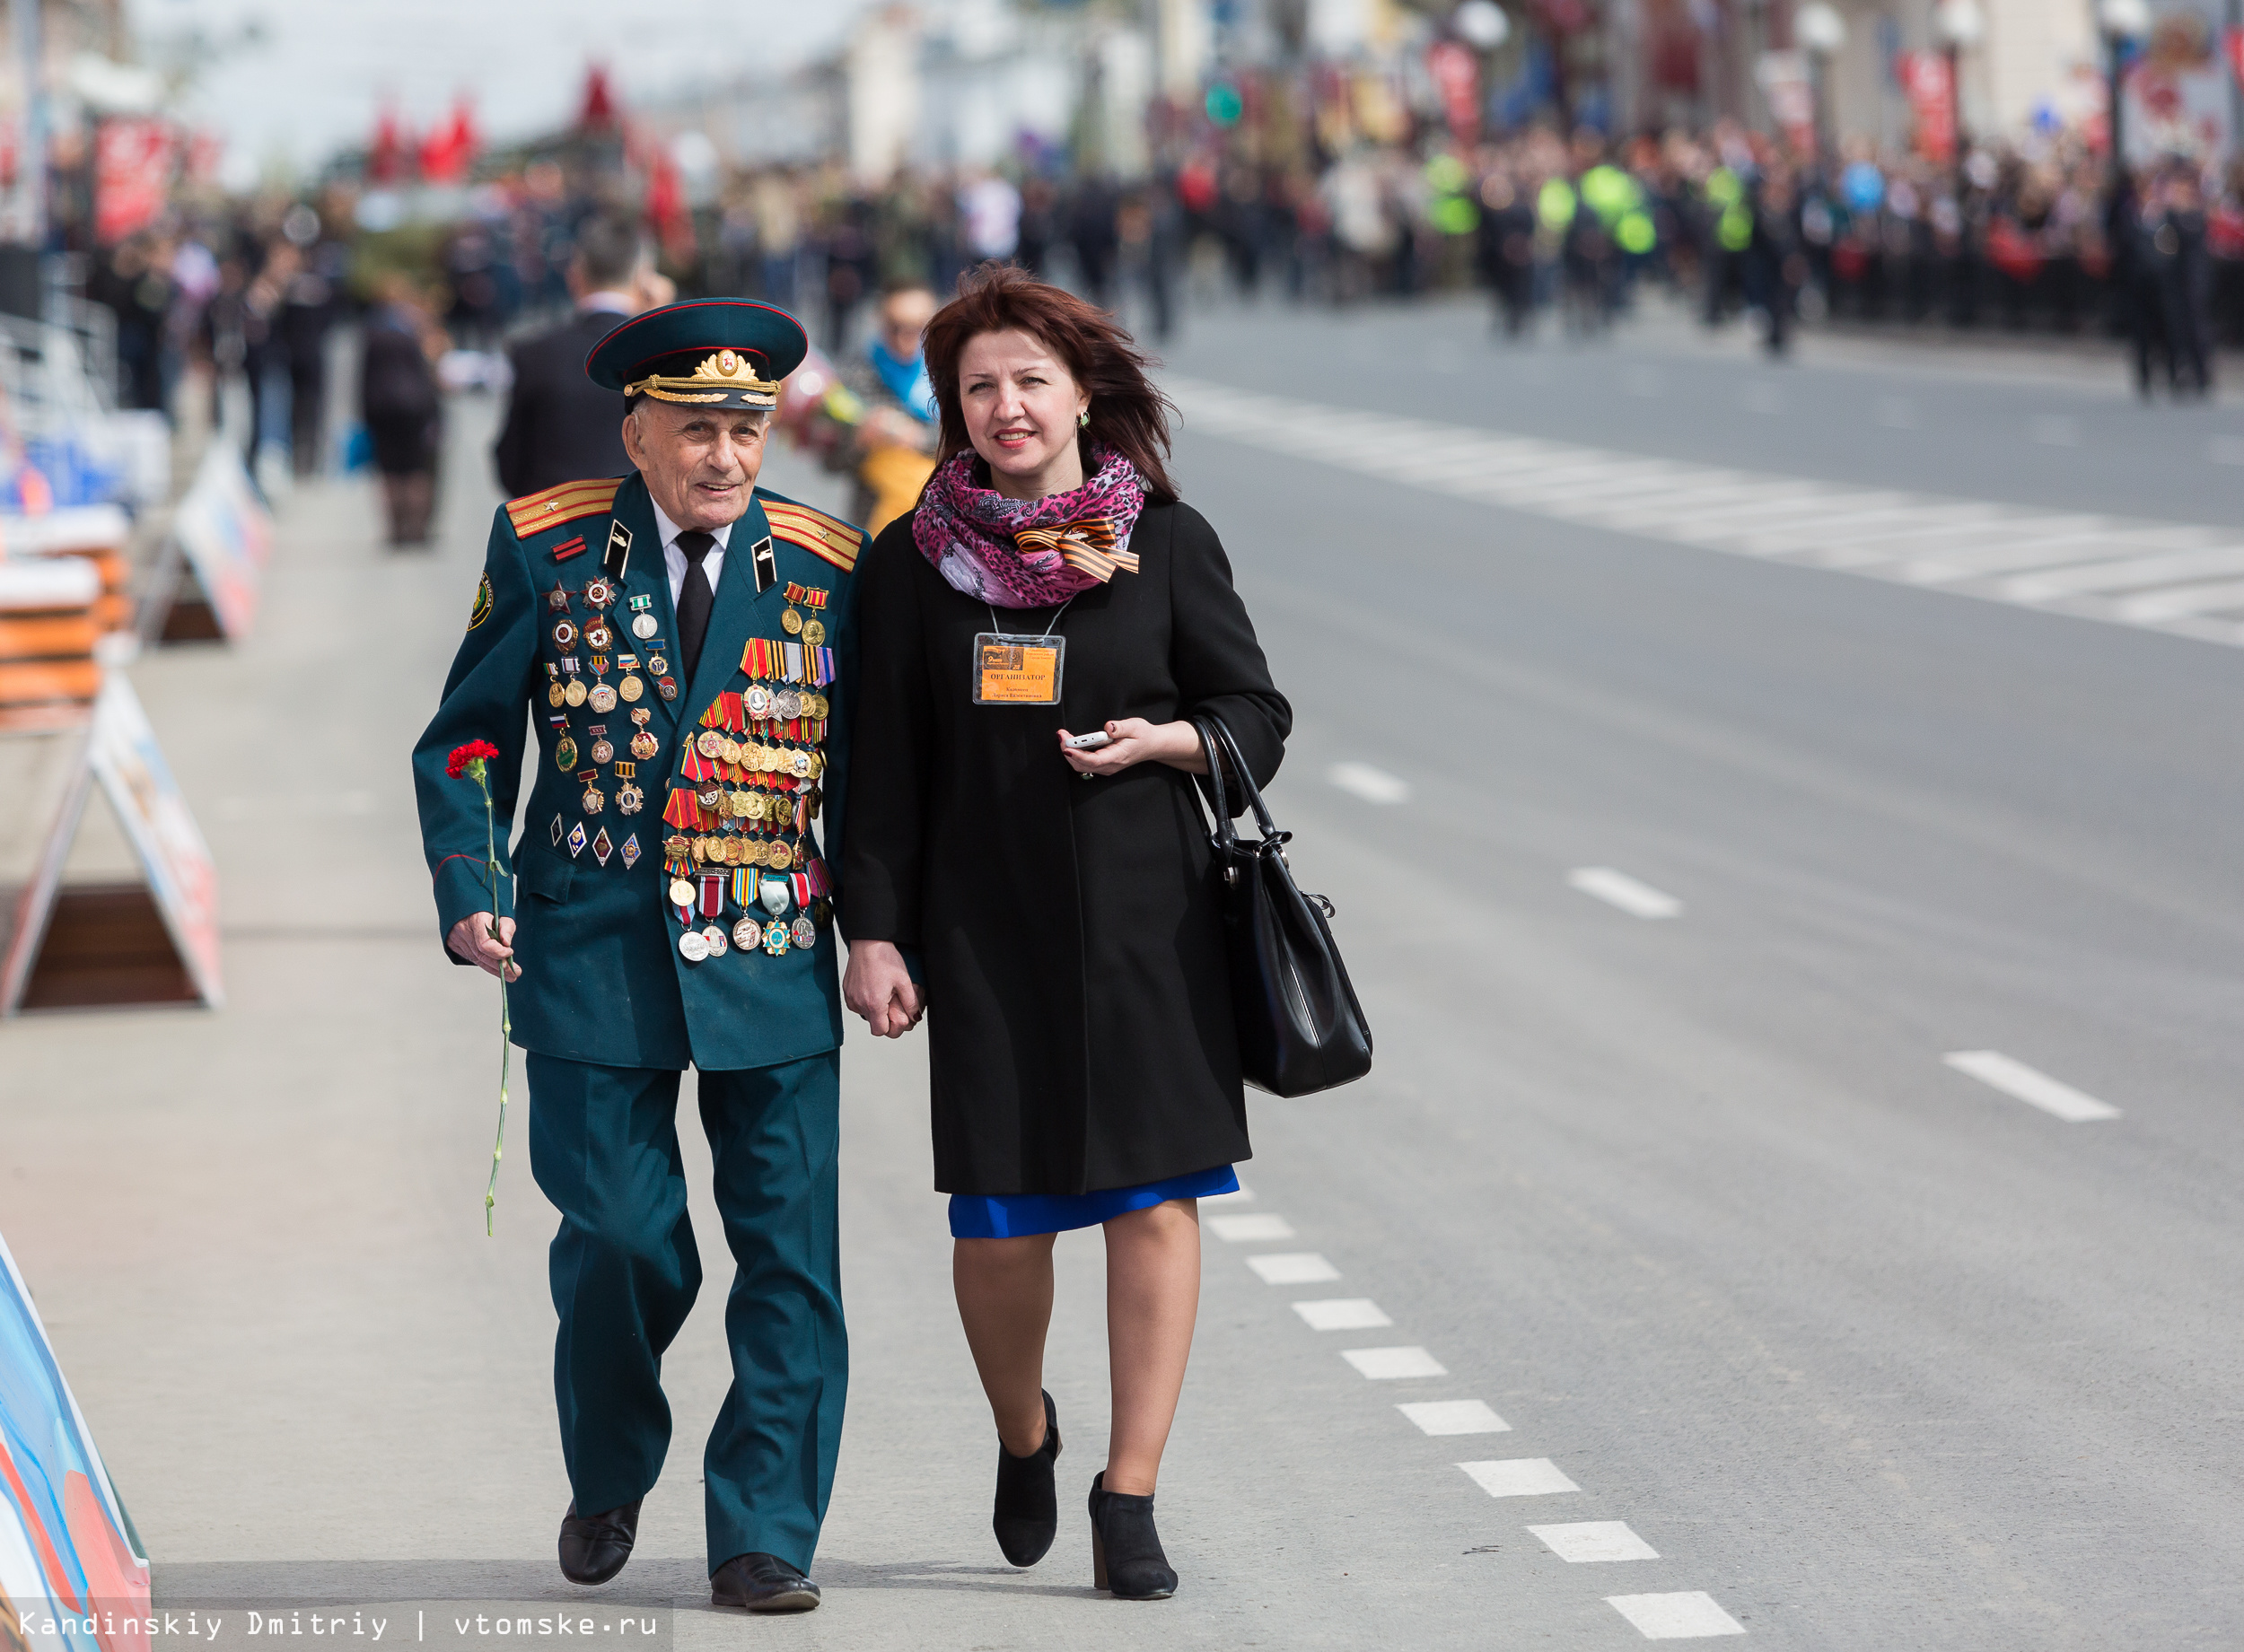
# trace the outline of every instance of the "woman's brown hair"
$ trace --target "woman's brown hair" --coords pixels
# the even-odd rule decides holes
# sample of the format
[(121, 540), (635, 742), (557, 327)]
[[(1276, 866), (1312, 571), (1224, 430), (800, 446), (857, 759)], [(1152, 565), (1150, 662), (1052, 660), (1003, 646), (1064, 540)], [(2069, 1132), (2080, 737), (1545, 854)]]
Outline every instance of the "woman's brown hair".
[(1148, 359), (1113, 317), (1058, 287), (1038, 280), (1020, 267), (990, 261), (962, 277), (959, 296), (935, 314), (924, 337), (925, 359), (940, 412), (939, 464), (971, 448), (960, 399), (960, 361), (969, 340), (984, 334), (1014, 329), (1034, 336), (1061, 358), (1072, 376), (1090, 395), (1088, 427), (1078, 433), (1090, 474), (1089, 445), (1097, 442), (1119, 452), (1137, 468), (1150, 503), (1174, 503), (1179, 494), (1165, 468), (1173, 405), (1147, 378)]

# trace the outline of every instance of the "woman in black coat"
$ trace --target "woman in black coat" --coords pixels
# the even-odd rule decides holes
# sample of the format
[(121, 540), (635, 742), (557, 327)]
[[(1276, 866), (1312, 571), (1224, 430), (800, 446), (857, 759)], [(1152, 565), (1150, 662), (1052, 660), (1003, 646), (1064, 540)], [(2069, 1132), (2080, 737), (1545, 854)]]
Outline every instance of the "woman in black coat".
[(1215, 535), (1168, 482), (1166, 407), (1128, 339), (1108, 316), (1016, 269), (986, 267), (927, 329), (926, 358), (941, 410), (942, 458), (916, 509), (882, 531), (859, 566), (862, 681), (842, 879), (846, 1001), (883, 1036), (906, 1032), (929, 1009), (936, 1187), (951, 1194), (957, 1299), (1001, 1439), (995, 1530), (1008, 1560), (1023, 1566), (1041, 1558), (1056, 1534), (1056, 1416), (1040, 1381), (1056, 1232), (1098, 1224), (1106, 1233), (1113, 1412), (1108, 1464), (1091, 1490), (1096, 1582), (1120, 1595), (1162, 1598), (1176, 1586), (1153, 1525), (1153, 1492), (1188, 1356), (1200, 1274), (1196, 1199), (1233, 1190), (1249, 1146), (1214, 877), (1194, 776), (1207, 767), (1191, 718), (1213, 713), (1232, 732), (1258, 784), (1275, 774), (1290, 724)]

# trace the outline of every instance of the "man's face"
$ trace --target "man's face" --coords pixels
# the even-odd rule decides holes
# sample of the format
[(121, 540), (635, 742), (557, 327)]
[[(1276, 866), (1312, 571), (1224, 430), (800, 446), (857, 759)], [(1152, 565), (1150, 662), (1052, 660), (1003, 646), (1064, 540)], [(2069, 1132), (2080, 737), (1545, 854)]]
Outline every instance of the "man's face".
[(627, 453), (645, 480), (653, 500), (679, 528), (711, 531), (739, 520), (747, 511), (763, 454), (763, 445), (770, 416), (768, 412), (682, 406), (644, 398), (624, 420), (622, 433)]
[(912, 289), (892, 293), (883, 303), (881, 316), (883, 340), (889, 351), (900, 361), (908, 361), (919, 354), (925, 331), (938, 308), (933, 293), (923, 290)]

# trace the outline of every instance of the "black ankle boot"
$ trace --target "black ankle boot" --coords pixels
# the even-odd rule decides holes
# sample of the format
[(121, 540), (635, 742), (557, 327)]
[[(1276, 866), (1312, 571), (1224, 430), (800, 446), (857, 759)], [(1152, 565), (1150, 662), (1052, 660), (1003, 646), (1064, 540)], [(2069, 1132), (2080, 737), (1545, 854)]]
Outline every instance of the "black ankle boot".
[(1047, 1391), (1042, 1394), (1047, 1425), (1046, 1439), (1037, 1451), (1021, 1457), (1010, 1455), (1001, 1443), (992, 1527), (1002, 1551), (1012, 1565), (1023, 1568), (1034, 1565), (1047, 1554), (1056, 1534), (1057, 1513), (1054, 1465), (1062, 1446), (1054, 1402)]
[(1111, 1591), (1118, 1599), (1168, 1599), (1177, 1587), (1177, 1575), (1168, 1564), (1153, 1521), (1153, 1497), (1106, 1492), (1102, 1471), (1091, 1488), (1089, 1505), (1091, 1525), (1095, 1588)]

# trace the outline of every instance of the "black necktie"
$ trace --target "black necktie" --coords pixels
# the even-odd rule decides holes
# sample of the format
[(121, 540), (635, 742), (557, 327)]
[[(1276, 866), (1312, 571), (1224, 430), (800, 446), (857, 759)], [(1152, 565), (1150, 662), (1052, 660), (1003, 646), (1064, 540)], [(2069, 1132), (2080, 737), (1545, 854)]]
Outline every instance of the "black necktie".
[(692, 529), (679, 533), (675, 543), (688, 563), (676, 606), (679, 644), (686, 682), (690, 686), (701, 653), (714, 599), (704, 564), (704, 558), (715, 544), (713, 535)]

